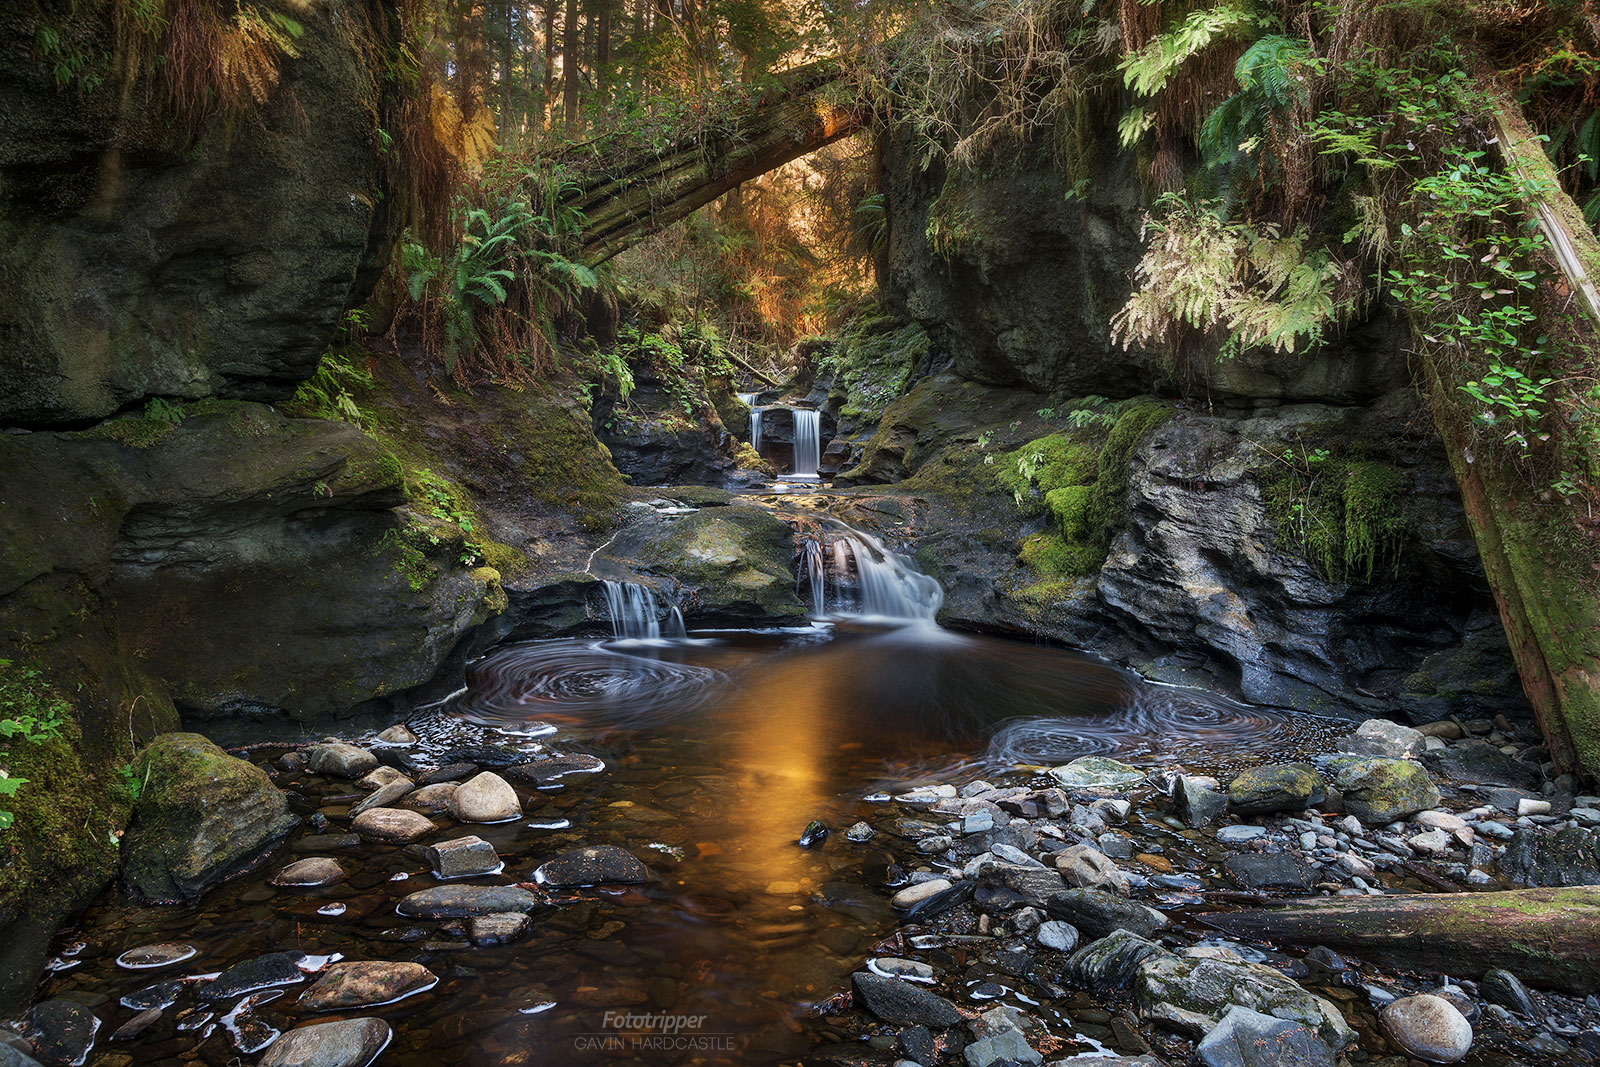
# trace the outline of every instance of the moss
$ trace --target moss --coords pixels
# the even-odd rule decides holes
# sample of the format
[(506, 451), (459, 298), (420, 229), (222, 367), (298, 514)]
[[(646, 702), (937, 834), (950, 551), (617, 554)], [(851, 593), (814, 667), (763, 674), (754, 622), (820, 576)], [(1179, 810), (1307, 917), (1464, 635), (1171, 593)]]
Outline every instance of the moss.
[(1098, 449), (1092, 444), (1060, 432), (1031, 441), (1012, 452), (1000, 454), (991, 469), (996, 483), (1015, 499), (1018, 509), (1026, 515), (1044, 514), (1048, 493), (1058, 488), (1091, 485), (1098, 476)]
[(844, 418), (876, 420), (888, 405), (903, 394), (915, 368), (927, 355), (931, 341), (918, 323), (904, 324), (889, 316), (879, 314), (860, 319), (841, 335), (821, 362), (821, 368), (835, 374), (835, 392), (844, 395), (839, 414)]
[(777, 474), (776, 469), (771, 462), (766, 460), (747, 442), (740, 442), (733, 451), (734, 460), (739, 468), (757, 471), (771, 476)]
[(1402, 504), (1406, 481), (1404, 473), (1387, 463), (1339, 454), (1330, 449), (1302, 448), (1298, 456), (1290, 449), (1282, 468), (1263, 481), (1261, 492), (1269, 516), (1279, 533), (1281, 547), (1289, 547), (1309, 561), (1326, 577), (1335, 581), (1370, 580), (1383, 567), (1398, 567), (1407, 523)]

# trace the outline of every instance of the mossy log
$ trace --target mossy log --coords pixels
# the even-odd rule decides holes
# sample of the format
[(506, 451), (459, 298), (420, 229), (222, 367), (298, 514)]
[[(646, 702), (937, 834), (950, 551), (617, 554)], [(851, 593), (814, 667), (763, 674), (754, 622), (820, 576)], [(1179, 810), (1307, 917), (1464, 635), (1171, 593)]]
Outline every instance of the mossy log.
[[(1541, 488), (1491, 456), (1474, 456), (1474, 434), (1458, 397), (1459, 373), (1440, 366), (1420, 344), (1423, 385), (1461, 491), (1467, 517), (1524, 687), (1556, 765), (1600, 781), (1600, 546), (1600, 526), (1587, 493), (1565, 498)], [(1565, 334), (1577, 350), (1600, 352), (1600, 311), (1592, 278), (1600, 274), (1600, 244), (1571, 199), (1562, 192), (1553, 167), (1513, 100), (1501, 96), (1490, 113), (1504, 165), (1547, 191), (1527, 208), (1548, 239), (1559, 275), (1550, 305), (1570, 309), (1559, 323), (1541, 323), (1550, 335)], [(1591, 471), (1600, 470), (1600, 455), (1587, 454), (1578, 465)]]
[(562, 206), (584, 213), (580, 260), (594, 266), (629, 248), (652, 233), (678, 221), (737, 186), (861, 129), (866, 115), (858, 107), (837, 105), (830, 98), (840, 76), (837, 63), (820, 61), (781, 75), (770, 89), (754, 99), (747, 109), (714, 126), (661, 147), (632, 152), (598, 141), (573, 145), (555, 157), (575, 179), (561, 199)]
[(1496, 967), (1511, 971), (1532, 985), (1583, 995), (1600, 990), (1600, 970), (1593, 961), (1600, 958), (1600, 886), (1477, 893), (1392, 895), (1288, 902), (1284, 905), (1204, 915), (1202, 921), (1230, 935), (1289, 944), (1324, 945), (1379, 964), (1475, 978)]

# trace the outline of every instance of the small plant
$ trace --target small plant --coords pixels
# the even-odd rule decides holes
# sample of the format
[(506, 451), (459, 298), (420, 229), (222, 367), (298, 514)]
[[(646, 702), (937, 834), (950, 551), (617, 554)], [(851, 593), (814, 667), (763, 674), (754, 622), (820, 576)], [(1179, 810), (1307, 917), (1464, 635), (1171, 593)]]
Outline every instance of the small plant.
[[(56, 693), (37, 669), (21, 666), (8, 659), (0, 659), (0, 742), (8, 746), (18, 742), (35, 745), (46, 743), (60, 737), (71, 711), (70, 705)], [(9, 748), (0, 751), (0, 802), (14, 797), (28, 779), (15, 775), (4, 765), (11, 755)], [(14, 813), (0, 806), (0, 832), (7, 829), (14, 823)]]
[(125, 764), (118, 768), (119, 782), (130, 803), (138, 803), (148, 785), (151, 769), (148, 765), (142, 777), (131, 764)]

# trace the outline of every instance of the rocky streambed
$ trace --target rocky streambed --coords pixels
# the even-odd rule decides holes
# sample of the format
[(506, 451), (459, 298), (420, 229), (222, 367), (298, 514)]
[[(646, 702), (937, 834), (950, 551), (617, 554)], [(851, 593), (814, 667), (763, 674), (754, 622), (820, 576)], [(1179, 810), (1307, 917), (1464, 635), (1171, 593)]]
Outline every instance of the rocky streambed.
[(1600, 882), (1590, 827), (1600, 823), (1600, 801), (1547, 776), (1539, 747), (1505, 720), (1446, 720), (1415, 730), (1382, 721), (1352, 725), (1231, 705), (1200, 693), (1151, 685), (1069, 652), (943, 634), (839, 629), (784, 635), (728, 633), (654, 645), (575, 641), (512, 646), (477, 665), (466, 694), (374, 736), (258, 744), (228, 756), (193, 735), (167, 735), (140, 756), (146, 791), (123, 845), (125, 881), (61, 934), (35, 1006), (0, 1032), (0, 1063), (512, 1064), (529, 1062), (999, 1064), (1085, 1061), (1158, 1064), (1587, 1063), (1600, 1054), (1600, 1001), (1528, 985), (1514, 972), (1411, 971), (1314, 944), (1274, 945), (1224, 936), (1218, 919), (1271, 898), (1351, 898)]

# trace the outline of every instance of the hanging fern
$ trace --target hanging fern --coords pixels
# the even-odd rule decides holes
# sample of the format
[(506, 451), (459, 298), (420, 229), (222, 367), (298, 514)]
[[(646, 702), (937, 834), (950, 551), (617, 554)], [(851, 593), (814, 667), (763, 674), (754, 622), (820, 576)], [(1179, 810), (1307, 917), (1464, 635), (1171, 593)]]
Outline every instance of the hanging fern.
[(1224, 172), (1225, 182), (1230, 172), (1242, 168), (1254, 175), (1259, 165), (1259, 147), (1268, 133), (1271, 119), (1305, 98), (1302, 72), (1309, 58), (1308, 44), (1299, 38), (1271, 34), (1250, 45), (1235, 64), (1235, 79), (1241, 88), (1208, 115), (1197, 134), (1196, 144), (1209, 169)]

